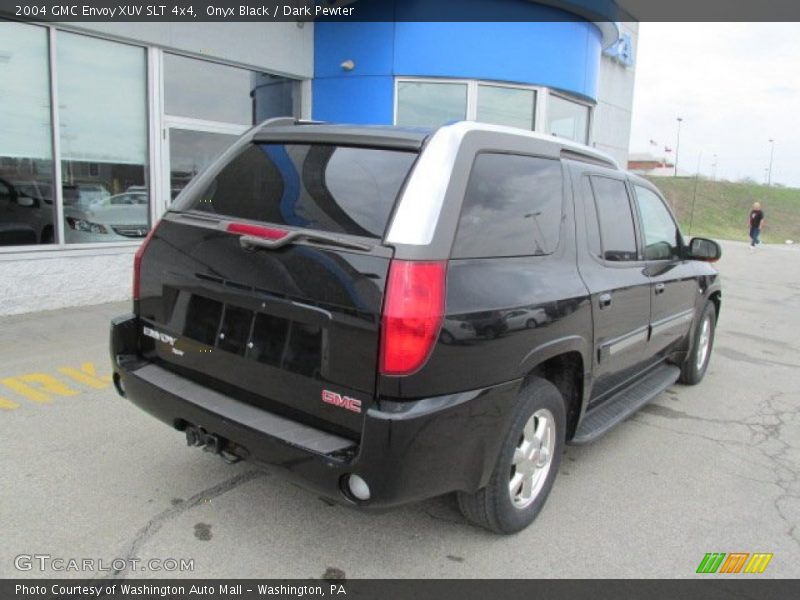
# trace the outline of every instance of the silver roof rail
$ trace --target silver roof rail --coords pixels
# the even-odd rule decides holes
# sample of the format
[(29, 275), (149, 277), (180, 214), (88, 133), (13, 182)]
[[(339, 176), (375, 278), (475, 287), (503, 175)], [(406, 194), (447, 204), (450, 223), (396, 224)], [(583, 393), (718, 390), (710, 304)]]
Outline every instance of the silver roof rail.
[(594, 163), (620, 170), (620, 166), (614, 158), (604, 152), (577, 142), (556, 136), (512, 127), (479, 122), (462, 120), (444, 125), (439, 129), (456, 126), (463, 132), (468, 131), (483, 131), (508, 134), (542, 141), (551, 144), (557, 148), (562, 157)]

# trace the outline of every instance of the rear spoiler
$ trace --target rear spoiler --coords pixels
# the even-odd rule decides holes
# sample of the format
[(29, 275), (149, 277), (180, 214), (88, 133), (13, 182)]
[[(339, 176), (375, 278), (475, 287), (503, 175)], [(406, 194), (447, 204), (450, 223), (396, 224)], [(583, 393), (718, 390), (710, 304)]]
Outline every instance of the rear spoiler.
[(428, 136), (428, 132), (369, 126), (345, 125), (334, 125), (323, 122), (299, 120), (292, 117), (278, 117), (266, 121), (254, 127), (252, 141), (258, 143), (282, 142), (303, 143), (319, 143), (337, 145), (384, 148), (401, 150), (420, 151)]

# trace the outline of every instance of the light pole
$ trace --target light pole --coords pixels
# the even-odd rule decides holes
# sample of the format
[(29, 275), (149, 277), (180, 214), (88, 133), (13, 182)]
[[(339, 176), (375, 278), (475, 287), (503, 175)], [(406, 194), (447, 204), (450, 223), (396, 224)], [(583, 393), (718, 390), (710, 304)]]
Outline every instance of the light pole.
[(680, 132), (681, 124), (683, 120), (681, 117), (677, 117), (677, 134), (675, 154), (674, 177), (677, 177), (678, 169), (679, 148), (680, 142)]
[(768, 180), (767, 185), (771, 187), (771, 178), (773, 161), (774, 151), (774, 139), (770, 138), (769, 141), (771, 147), (770, 154), (770, 158), (768, 170)]
[(713, 155), (712, 172), (712, 181), (716, 181), (717, 158), (717, 157), (716, 153)]

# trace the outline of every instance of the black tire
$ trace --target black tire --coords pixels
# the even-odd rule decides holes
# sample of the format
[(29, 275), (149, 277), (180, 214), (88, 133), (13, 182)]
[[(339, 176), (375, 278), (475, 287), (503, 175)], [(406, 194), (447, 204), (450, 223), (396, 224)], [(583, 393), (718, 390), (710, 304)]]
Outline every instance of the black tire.
[(534, 319), (529, 319), (526, 324), (527, 329), (533, 329), (537, 327), (538, 326), (538, 322)]
[(454, 343), (455, 339), (453, 335), (449, 331), (442, 329), (440, 336), (440, 341), (446, 345), (450, 345)]
[[(512, 534), (524, 529), (534, 520), (544, 505), (557, 475), (564, 449), (566, 425), (565, 407), (562, 396), (556, 387), (544, 379), (534, 378), (521, 391), (509, 431), (501, 448), (494, 470), (486, 487), (474, 493), (458, 492), (457, 497), (460, 510), (466, 519), (472, 523), (499, 534)], [(552, 447), (548, 450), (549, 462), (546, 471), (542, 471), (537, 484), (531, 488), (531, 497), (526, 501), (515, 505), (510, 488), (512, 479), (517, 473), (514, 463), (514, 456), (518, 446), (523, 443), (525, 426), (538, 412), (540, 416), (539, 420), (534, 419), (534, 429), (541, 422), (546, 429), (546, 421), (552, 416)], [(521, 470), (518, 476), (523, 477)]]
[[(679, 382), (688, 385), (695, 385), (702, 380), (707, 370), (714, 344), (716, 317), (716, 309), (714, 303), (709, 301), (704, 307), (697, 320), (695, 326), (691, 348), (681, 367)], [(703, 351), (704, 340), (703, 330), (706, 323), (708, 323), (708, 335), (707, 346), (701, 365), (700, 356)]]

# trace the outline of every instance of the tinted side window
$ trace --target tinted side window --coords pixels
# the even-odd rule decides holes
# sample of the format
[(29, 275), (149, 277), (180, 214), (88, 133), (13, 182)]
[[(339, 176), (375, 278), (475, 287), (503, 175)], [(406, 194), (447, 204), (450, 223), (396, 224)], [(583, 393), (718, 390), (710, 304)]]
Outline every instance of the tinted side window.
[(635, 190), (645, 242), (645, 260), (662, 260), (679, 258), (679, 233), (675, 223), (660, 197), (651, 190), (635, 184)]
[(610, 178), (593, 176), (591, 180), (600, 225), (601, 239), (604, 259), (610, 261), (632, 261), (637, 260), (637, 248), (633, 217), (626, 186), (623, 181)]
[(539, 255), (552, 253), (558, 244), (563, 192), (561, 161), (527, 156), (495, 153), (482, 153), (476, 157), (467, 186), (453, 252), (454, 258)]
[(200, 195), (191, 195), (175, 206), (175, 210), (197, 210), (227, 216), (332, 232), (375, 237), (382, 237), (400, 189), (418, 154), (412, 152), (315, 144), (254, 144), (237, 156), (219, 172), (214, 181)]
[(594, 257), (601, 259), (603, 258), (598, 216), (591, 184), (590, 179), (587, 175), (582, 178), (582, 190), (585, 220), (586, 224), (586, 238), (589, 251)]

